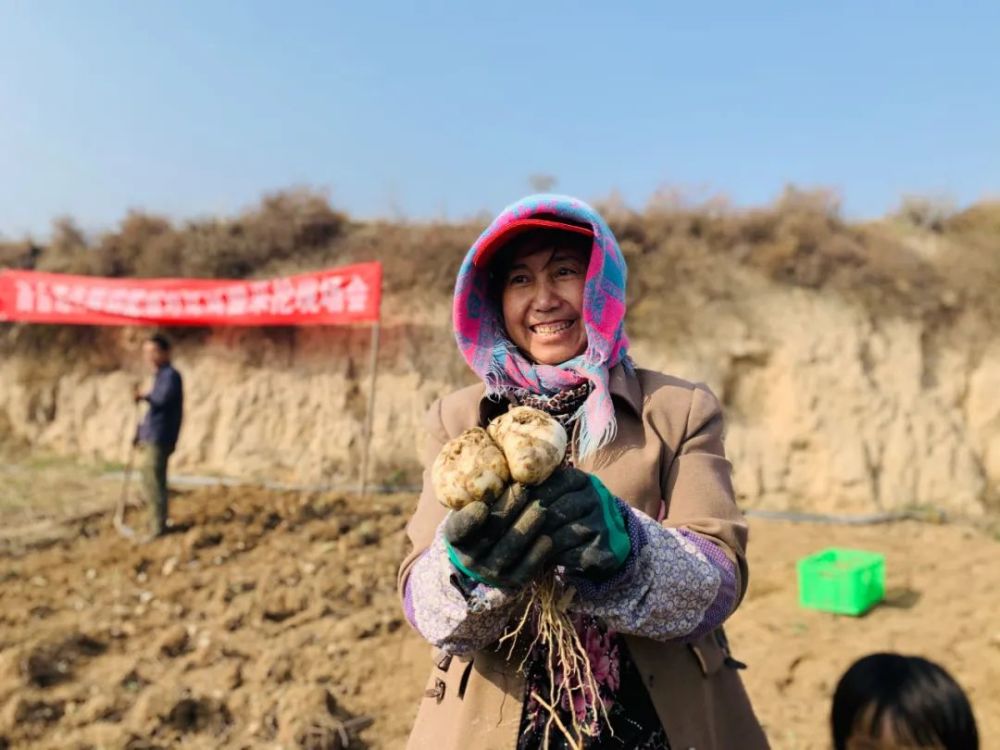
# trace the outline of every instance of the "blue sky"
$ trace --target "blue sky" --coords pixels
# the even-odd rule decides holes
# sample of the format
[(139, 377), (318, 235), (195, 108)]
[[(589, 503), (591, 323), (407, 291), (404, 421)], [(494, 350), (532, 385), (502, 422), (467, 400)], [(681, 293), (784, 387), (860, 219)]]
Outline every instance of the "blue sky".
[(299, 184), (328, 189), (334, 204), (358, 216), (461, 217), (498, 209), (528, 191), (530, 174), (556, 175), (558, 190), (594, 200), (616, 190), (638, 207), (660, 186), (726, 194), (738, 205), (770, 202), (788, 182), (839, 189), (848, 215), (866, 217), (890, 211), (904, 193), (945, 195), (961, 205), (1000, 192), (1000, 3), (916, 2), (495, 3), (257, 2), (0, 0), (0, 234), (44, 233), (52, 217), (69, 213), (91, 230), (114, 226), (131, 206), (183, 217), (233, 213), (255, 203), (263, 192)]

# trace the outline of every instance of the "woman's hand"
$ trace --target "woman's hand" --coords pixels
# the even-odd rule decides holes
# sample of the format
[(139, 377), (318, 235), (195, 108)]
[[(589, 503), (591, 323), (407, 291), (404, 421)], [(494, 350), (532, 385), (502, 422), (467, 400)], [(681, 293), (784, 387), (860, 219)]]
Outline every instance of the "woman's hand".
[(571, 574), (581, 575), (593, 580), (607, 579), (619, 569), (628, 557), (631, 545), (622, 514), (615, 499), (597, 477), (574, 468), (559, 468), (545, 482), (529, 490), (532, 498), (544, 508), (543, 532), (551, 537), (554, 563), (562, 566)]
[(520, 588), (541, 574), (549, 564), (552, 551), (552, 541), (543, 531), (545, 512), (540, 502), (531, 499), (523, 485), (513, 484), (490, 507), (480, 500), (450, 513), (445, 523), (444, 534), (452, 564), (460, 571), (475, 581), (502, 588)]

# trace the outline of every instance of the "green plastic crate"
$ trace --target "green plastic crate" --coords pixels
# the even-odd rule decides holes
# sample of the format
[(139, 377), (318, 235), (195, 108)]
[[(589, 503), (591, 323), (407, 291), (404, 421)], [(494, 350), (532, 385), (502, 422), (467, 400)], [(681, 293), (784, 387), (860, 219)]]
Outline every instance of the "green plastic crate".
[(797, 564), (800, 606), (841, 614), (856, 616), (864, 613), (885, 597), (885, 559), (883, 554), (851, 549), (829, 548), (799, 560)]

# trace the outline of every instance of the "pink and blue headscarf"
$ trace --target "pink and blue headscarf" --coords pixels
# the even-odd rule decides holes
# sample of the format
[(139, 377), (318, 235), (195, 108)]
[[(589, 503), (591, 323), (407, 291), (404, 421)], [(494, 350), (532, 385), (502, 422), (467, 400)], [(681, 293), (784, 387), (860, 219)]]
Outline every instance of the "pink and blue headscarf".
[[(489, 396), (529, 394), (550, 396), (588, 381), (593, 387), (579, 411), (578, 451), (583, 457), (595, 452), (612, 441), (616, 431), (615, 415), (609, 388), (609, 370), (621, 362), (631, 368), (627, 353), (629, 343), (624, 328), (627, 271), (625, 261), (612, 232), (601, 216), (583, 201), (567, 196), (548, 194), (537, 194), (523, 198), (505, 209), (478, 238), (467, 254), (458, 273), (453, 306), (454, 329), (459, 349), (472, 370), (485, 382)], [(593, 228), (593, 244), (585, 281), (582, 317), (589, 343), (584, 353), (559, 365), (550, 366), (533, 363), (512, 343), (505, 329), (499, 302), (491, 294), (488, 264), (477, 263), (481, 248), (489, 244), (513, 222), (537, 216), (562, 218)]]

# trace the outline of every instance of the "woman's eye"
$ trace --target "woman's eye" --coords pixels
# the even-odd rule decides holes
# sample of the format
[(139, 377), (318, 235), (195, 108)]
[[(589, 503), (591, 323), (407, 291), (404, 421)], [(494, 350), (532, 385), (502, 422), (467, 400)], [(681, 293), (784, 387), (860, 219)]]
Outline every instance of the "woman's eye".
[(508, 286), (513, 286), (525, 284), (529, 281), (527, 275), (523, 274), (516, 274), (508, 277)]
[(579, 274), (579, 270), (575, 267), (571, 266), (562, 266), (557, 269), (556, 274), (558, 276), (574, 276)]

